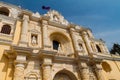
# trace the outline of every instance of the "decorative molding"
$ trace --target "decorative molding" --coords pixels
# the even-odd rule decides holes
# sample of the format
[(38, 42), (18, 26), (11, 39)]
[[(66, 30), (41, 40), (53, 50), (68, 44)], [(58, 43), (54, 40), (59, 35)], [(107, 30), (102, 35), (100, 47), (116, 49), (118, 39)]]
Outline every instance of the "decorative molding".
[(34, 50), (32, 48), (28, 47), (22, 47), (14, 45), (12, 47), (15, 52), (25, 54), (29, 54)]
[(11, 45), (12, 44), (12, 40), (2, 39), (0, 37), (0, 44), (7, 44)]
[(109, 60), (116, 61), (120, 61), (120, 58), (118, 58), (114, 57), (109, 54), (95, 54), (94, 52), (93, 56), (96, 56), (92, 58), (98, 59)]
[(27, 30), (32, 33), (40, 34), (41, 32), (35, 29), (31, 29), (33, 30)]
[(55, 27), (64, 28), (62, 29), (67, 29), (69, 27), (63, 24), (57, 23), (54, 21), (49, 21), (48, 24), (54, 26)]
[(57, 62), (55, 61), (62, 62), (68, 62), (72, 63), (76, 62), (76, 59), (74, 58), (63, 56), (54, 56), (53, 61)]
[[(2, 22), (5, 22), (9, 24), (13, 23), (14, 24), (14, 22), (17, 20), (14, 18), (3, 15), (0, 14), (0, 19), (2, 19)], [(5, 20), (5, 21), (4, 20)]]

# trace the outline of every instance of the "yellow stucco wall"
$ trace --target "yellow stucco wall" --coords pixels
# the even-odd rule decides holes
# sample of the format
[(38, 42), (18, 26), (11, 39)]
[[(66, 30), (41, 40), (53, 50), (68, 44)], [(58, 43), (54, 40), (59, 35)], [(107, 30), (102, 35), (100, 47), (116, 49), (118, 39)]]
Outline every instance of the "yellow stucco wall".
[[(0, 77), (0, 80), (11, 80), (7, 78), (6, 74), (7, 74), (7, 71), (8, 71), (8, 58), (4, 54), (5, 52), (4, 52), (5, 50), (9, 50), (10, 47), (6, 45), (0, 45), (0, 75), (1, 77)], [(8, 77), (10, 77), (9, 75)], [(7, 78), (7, 79), (6, 78)]]
[(20, 38), (21, 28), (21, 22), (19, 21), (17, 21), (16, 24), (15, 32), (14, 33), (13, 44), (17, 45)]
[[(103, 69), (103, 74), (106, 80), (119, 80), (120, 78), (120, 72), (119, 68), (120, 68), (118, 65), (120, 65), (120, 62), (107, 60), (104, 60), (104, 62), (107, 62), (110, 66), (111, 70), (109, 71), (108, 72)], [(108, 68), (106, 65), (106, 70)]]

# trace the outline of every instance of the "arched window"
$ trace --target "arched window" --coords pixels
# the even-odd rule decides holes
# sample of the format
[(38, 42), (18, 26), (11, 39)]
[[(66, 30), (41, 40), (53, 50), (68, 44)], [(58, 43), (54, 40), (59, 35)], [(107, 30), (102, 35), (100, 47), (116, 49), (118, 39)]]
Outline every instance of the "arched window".
[(54, 50), (58, 50), (60, 43), (57, 41), (53, 40), (53, 48)]
[(9, 16), (9, 10), (7, 8), (3, 7), (1, 7), (0, 10), (0, 14), (4, 15)]
[(11, 26), (7, 25), (3, 25), (2, 30), (1, 28), (1, 33), (8, 34), (10, 34), (11, 30)]
[(100, 52), (101, 52), (101, 50), (99, 46), (97, 45), (96, 44), (97, 51)]

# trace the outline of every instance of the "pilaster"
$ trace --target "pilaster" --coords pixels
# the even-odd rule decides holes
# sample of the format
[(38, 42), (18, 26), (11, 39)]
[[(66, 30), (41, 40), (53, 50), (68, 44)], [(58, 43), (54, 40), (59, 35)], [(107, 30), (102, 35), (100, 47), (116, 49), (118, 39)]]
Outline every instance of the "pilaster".
[(20, 46), (22, 46), (26, 47), (28, 43), (28, 35), (27, 37), (28, 30), (28, 26), (29, 16), (28, 15), (24, 15), (23, 18), (22, 29), (20, 41)]
[(43, 48), (45, 49), (49, 49), (50, 47), (49, 43), (48, 40), (49, 42), (48, 33), (48, 22), (45, 20), (42, 21), (42, 26), (43, 38)]
[(43, 80), (52, 80), (52, 76), (51, 72), (52, 62), (51, 58), (45, 57), (47, 58), (44, 58), (42, 67), (43, 71)]
[(70, 32), (72, 40), (73, 40), (73, 44), (75, 49), (75, 51), (79, 51), (79, 46), (78, 45), (76, 36), (74, 30), (75, 32), (74, 28), (70, 28)]
[(24, 71), (26, 63), (26, 56), (21, 55), (17, 55), (17, 57), (15, 61), (15, 69), (14, 76), (14, 80), (24, 80)]
[(89, 69), (86, 63), (85, 62), (81, 62), (81, 64), (79, 61), (79, 68), (82, 80), (89, 80)]
[(105, 80), (103, 75), (102, 74), (102, 66), (100, 64), (96, 64), (95, 69), (96, 75), (97, 73), (98, 80)]
[(84, 30), (82, 33), (84, 41), (85, 41), (86, 46), (89, 53), (90, 54), (93, 52), (91, 46), (88, 36), (88, 35)]

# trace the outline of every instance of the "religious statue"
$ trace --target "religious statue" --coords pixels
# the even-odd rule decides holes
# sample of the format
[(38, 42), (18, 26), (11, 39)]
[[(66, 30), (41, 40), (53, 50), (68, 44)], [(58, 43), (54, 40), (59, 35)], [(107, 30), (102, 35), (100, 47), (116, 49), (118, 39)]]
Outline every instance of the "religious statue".
[(79, 48), (81, 52), (83, 49), (83, 48), (82, 44), (79, 44)]
[(58, 17), (54, 15), (53, 17), (55, 21), (58, 21)]
[(64, 56), (64, 54), (62, 50), (61, 45), (59, 43), (58, 51), (58, 55), (60, 55)]
[(31, 43), (34, 45), (37, 44), (37, 39), (35, 35), (33, 36), (32, 37)]

